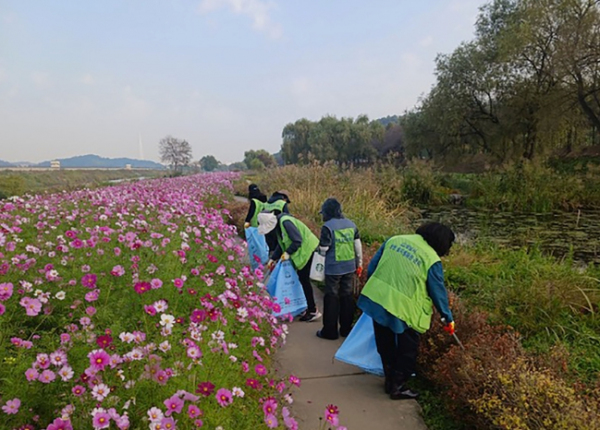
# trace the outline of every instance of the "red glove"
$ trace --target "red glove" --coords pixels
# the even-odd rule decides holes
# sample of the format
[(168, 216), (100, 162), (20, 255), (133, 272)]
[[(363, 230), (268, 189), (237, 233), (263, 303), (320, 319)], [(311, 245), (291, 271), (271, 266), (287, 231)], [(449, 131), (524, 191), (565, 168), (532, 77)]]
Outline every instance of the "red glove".
[(455, 333), (455, 324), (454, 322), (450, 322), (445, 325), (443, 329), (449, 334), (452, 335)]
[(356, 270), (356, 273), (359, 278), (361, 277), (363, 270), (363, 268), (362, 267), (358, 267)]

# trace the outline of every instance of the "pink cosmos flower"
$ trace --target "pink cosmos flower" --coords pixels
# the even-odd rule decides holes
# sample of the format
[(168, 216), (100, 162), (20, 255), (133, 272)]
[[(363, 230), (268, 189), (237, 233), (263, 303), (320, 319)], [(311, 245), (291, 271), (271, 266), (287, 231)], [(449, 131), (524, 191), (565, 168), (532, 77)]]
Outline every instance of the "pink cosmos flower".
[(265, 415), (274, 415), (277, 409), (277, 402), (273, 397), (269, 397), (264, 401), (263, 406), (263, 411)]
[(134, 286), (134, 291), (137, 293), (141, 295), (145, 293), (151, 289), (150, 284), (147, 282), (136, 282)]
[(325, 419), (328, 424), (334, 426), (332, 427), (337, 427), (339, 424), (339, 416), (336, 414), (332, 414), (327, 411), (325, 413)]
[(36, 355), (36, 361), (34, 365), (38, 368), (45, 369), (49, 368), (50, 363), (50, 359), (48, 355), (49, 354), (41, 353)]
[(296, 387), (300, 387), (301, 382), (299, 378), (293, 375), (290, 375), (289, 378), (289, 382), (292, 384), (298, 386)]
[(40, 382), (48, 384), (55, 380), (56, 376), (55, 373), (50, 370), (46, 369), (37, 377)]
[(155, 306), (149, 305), (144, 305), (144, 311), (149, 315), (153, 316), (157, 314), (156, 308), (153, 307)]
[(173, 280), (174, 285), (177, 289), (181, 289), (183, 287), (184, 283), (184, 282), (181, 278), (177, 278)]
[(159, 289), (162, 287), (163, 283), (160, 279), (156, 278), (155, 278), (150, 281), (150, 283), (151, 289), (156, 290), (154, 289)]
[(2, 406), (2, 410), (7, 414), (17, 414), (19, 410), (21, 403), (20, 399), (16, 398), (15, 398), (11, 400), (8, 400), (4, 406)]
[(119, 277), (123, 276), (125, 274), (125, 270), (122, 265), (117, 265), (113, 267), (110, 273), (114, 276)]
[(0, 286), (0, 301), (5, 301), (9, 299), (11, 297), (13, 293), (14, 287), (12, 283), (1, 283)]
[(94, 289), (96, 286), (97, 279), (97, 275), (95, 274), (87, 273), (89, 274), (84, 275), (81, 280), (81, 284), (85, 287), (89, 288), (90, 289)]
[(164, 403), (167, 409), (166, 415), (169, 416), (173, 413), (180, 413), (184, 405), (184, 402), (176, 395), (174, 395), (168, 399), (164, 401)]
[(108, 428), (110, 424), (110, 416), (108, 413), (101, 411), (103, 412), (97, 412), (93, 417), (92, 426), (93, 424), (94, 429), (101, 429)]
[(262, 376), (267, 374), (267, 369), (264, 365), (260, 364), (257, 364), (255, 367), (255, 371), (257, 374)]
[(220, 406), (225, 407), (229, 405), (233, 402), (233, 398), (232, 393), (228, 389), (222, 388), (217, 391), (217, 392), (215, 396)]
[(87, 355), (89, 359), (91, 367), (95, 370), (100, 371), (104, 369), (106, 365), (110, 365), (110, 356), (103, 350), (94, 350)]
[(39, 373), (37, 369), (33, 368), (29, 368), (25, 373), (26, 379), (29, 381), (37, 380), (39, 376)]
[(169, 417), (165, 417), (160, 421), (161, 429), (170, 430), (172, 430), (176, 428), (176, 422), (173, 418)]
[(90, 316), (92, 316), (96, 314), (96, 309), (92, 306), (90, 306), (86, 308), (86, 314)]
[(84, 393), (85, 393), (86, 389), (85, 387), (80, 385), (76, 385), (71, 390), (74, 395), (79, 397), (80, 396)]
[(109, 335), (102, 335), (97, 337), (96, 342), (97, 345), (102, 348), (108, 348), (111, 344), (113, 342), (113, 338)]
[(201, 415), (201, 411), (196, 405), (190, 404), (188, 407), (188, 412), (187, 410), (188, 416), (192, 419), (194, 419)]
[(265, 416), (265, 422), (268, 428), (276, 428), (279, 426), (277, 418), (273, 415), (271, 414), (269, 414)]
[(37, 316), (41, 310), (41, 306), (42, 306), (41, 302), (37, 299), (28, 297), (24, 297), (19, 301), (20, 305), (24, 307), (26, 310), (26, 314), (29, 316)]
[(69, 342), (70, 340), (70, 335), (67, 333), (62, 333), (60, 336), (61, 345)]
[(70, 421), (68, 420), (63, 420), (60, 418), (56, 418), (47, 428), (46, 430), (73, 430), (73, 428)]
[(0, 315), (3, 315), (5, 313), (6, 309), (5, 304), (4, 306), (1, 302), (0, 304)]

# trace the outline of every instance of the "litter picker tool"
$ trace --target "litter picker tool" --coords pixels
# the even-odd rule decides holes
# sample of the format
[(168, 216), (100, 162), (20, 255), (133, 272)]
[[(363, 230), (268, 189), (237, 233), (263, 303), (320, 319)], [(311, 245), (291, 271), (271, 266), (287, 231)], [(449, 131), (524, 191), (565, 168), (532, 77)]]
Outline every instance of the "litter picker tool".
[[(453, 329), (450, 333), (450, 331), (447, 331), (453, 336), (457, 343), (461, 348), (462, 350), (466, 350), (464, 346), (454, 331)], [(447, 319), (443, 318), (441, 320), (444, 325), (446, 325), (446, 320)]]

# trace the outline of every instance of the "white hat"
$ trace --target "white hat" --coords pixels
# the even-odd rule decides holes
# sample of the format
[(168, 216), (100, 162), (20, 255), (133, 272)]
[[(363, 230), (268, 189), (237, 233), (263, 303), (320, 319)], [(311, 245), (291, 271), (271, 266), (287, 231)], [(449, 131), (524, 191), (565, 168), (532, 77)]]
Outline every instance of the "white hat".
[(264, 235), (274, 230), (277, 224), (277, 217), (274, 213), (268, 212), (262, 212), (257, 215), (258, 225), (258, 233)]

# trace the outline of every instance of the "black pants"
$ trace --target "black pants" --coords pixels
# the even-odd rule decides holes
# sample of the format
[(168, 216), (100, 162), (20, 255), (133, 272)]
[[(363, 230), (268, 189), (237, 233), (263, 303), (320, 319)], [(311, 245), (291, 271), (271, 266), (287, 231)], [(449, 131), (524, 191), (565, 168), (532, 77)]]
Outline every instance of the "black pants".
[(376, 345), (384, 366), (401, 375), (402, 383), (406, 382), (413, 373), (415, 373), (420, 337), (420, 333), (408, 327), (402, 334), (397, 334), (387, 327), (381, 325), (374, 321), (374, 328)]
[(297, 270), (298, 277), (303, 289), (304, 294), (307, 302), (307, 312), (312, 313), (316, 312), (316, 306), (314, 296), (313, 289), (310, 278), (310, 271), (312, 263), (312, 255), (307, 263), (301, 270)]
[[(337, 339), (339, 335), (347, 336), (351, 329), (355, 307), (354, 299), (352, 295), (353, 289), (354, 273), (340, 275), (325, 275), (325, 288), (323, 318), (323, 328), (321, 331), (321, 336), (330, 339)], [(339, 333), (338, 330), (338, 322), (339, 324)]]

